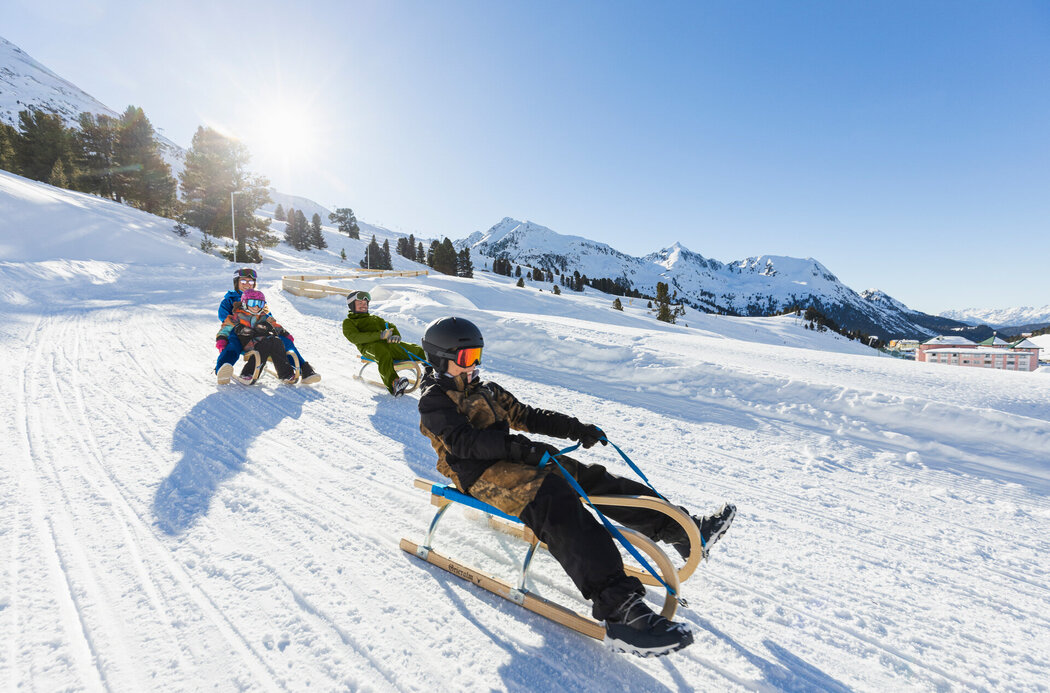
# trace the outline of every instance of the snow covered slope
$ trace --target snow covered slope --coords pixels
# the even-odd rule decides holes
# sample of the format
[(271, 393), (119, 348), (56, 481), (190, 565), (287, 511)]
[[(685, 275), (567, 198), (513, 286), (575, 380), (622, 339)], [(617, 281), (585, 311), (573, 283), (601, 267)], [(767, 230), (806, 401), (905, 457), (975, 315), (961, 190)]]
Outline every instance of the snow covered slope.
[[(430, 691), (440, 679), (451, 690), (718, 691), (1045, 690), (1050, 676), (1050, 591), (1048, 583), (1050, 392), (1046, 375), (931, 366), (879, 356), (855, 343), (801, 329), (792, 318), (737, 318), (691, 313), (679, 327), (656, 322), (637, 301), (616, 312), (602, 293), (553, 295), (481, 272), (476, 280), (441, 277), (372, 281), (373, 307), (415, 342), (433, 318), (455, 313), (476, 321), (486, 333), (485, 372), (527, 402), (564, 410), (601, 425), (667, 497), (702, 512), (729, 498), (741, 508), (736, 523), (683, 592), (691, 604), (678, 613), (697, 632), (694, 646), (659, 661), (621, 656), (403, 553), (397, 540), (422, 538), (433, 511), (411, 480), (438, 476), (411, 397), (395, 400), (352, 379), (358, 358), (340, 332), (343, 301), (286, 296), (279, 288), (279, 274), (340, 267), (333, 235), (329, 250), (300, 254), (278, 248), (258, 269), (272, 309), (325, 379), (315, 388), (277, 386), (269, 375), (258, 388), (213, 385), (215, 309), (233, 269), (170, 234), (170, 221), (0, 173), (0, 436), (5, 440), (0, 489), (0, 680), (11, 690), (335, 690)], [(434, 545), (511, 580), (525, 548), (467, 513), (452, 511)], [(586, 611), (549, 555), (540, 555), (529, 588)], [(610, 449), (600, 447), (580, 458), (630, 473)]]
[(656, 282), (665, 282), (685, 302), (702, 311), (752, 316), (777, 314), (795, 306), (816, 308), (843, 328), (880, 336), (884, 339), (928, 337), (964, 325), (911, 310), (880, 292), (866, 292), (861, 296), (842, 283), (825, 267), (813, 258), (802, 259), (779, 256), (759, 256), (725, 264), (691, 251), (680, 244), (640, 258), (629, 256), (610, 247), (578, 236), (562, 235), (538, 224), (505, 218), (486, 232), (477, 232), (456, 244), (490, 260), (505, 256), (517, 264), (570, 273), (577, 272), (591, 279), (607, 278), (651, 296), (656, 295)]

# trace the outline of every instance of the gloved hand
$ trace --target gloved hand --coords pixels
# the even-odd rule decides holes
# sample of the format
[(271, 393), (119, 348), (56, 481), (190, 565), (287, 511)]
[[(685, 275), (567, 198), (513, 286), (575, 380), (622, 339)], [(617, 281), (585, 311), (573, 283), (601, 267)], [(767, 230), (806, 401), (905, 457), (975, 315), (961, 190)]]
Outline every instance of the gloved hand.
[(392, 329), (388, 328), (380, 331), (380, 338), (384, 341), (389, 341), (389, 339), (392, 334)]
[(286, 332), (285, 332), (283, 336), (287, 338), (289, 341), (294, 342), (294, 338), (290, 333)]
[(224, 350), (228, 343), (228, 339), (218, 338), (215, 344), (216, 348), (220, 351)]
[(580, 423), (572, 433), (571, 438), (579, 441), (586, 450), (599, 442), (607, 446), (607, 440), (600, 440), (606, 436), (600, 428), (592, 424), (584, 424)]
[(390, 343), (398, 343), (401, 341), (401, 337), (397, 334), (393, 334), (386, 340)]
[(523, 463), (531, 465), (538, 465), (542, 459), (544, 454), (549, 449), (546, 445), (539, 443), (535, 443), (523, 435), (513, 435), (508, 437), (507, 456), (509, 460)]

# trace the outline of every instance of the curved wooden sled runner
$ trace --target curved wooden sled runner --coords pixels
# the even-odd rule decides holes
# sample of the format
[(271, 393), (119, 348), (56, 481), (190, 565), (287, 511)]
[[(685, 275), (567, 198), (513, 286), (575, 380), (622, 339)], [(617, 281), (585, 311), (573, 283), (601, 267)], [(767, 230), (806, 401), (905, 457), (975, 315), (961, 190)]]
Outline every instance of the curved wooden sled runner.
[[(405, 361), (394, 361), (394, 370), (399, 373), (405, 373), (410, 381), (410, 386), (406, 388), (405, 393), (409, 393), (415, 390), (419, 385), (421, 380), (422, 374), (417, 361), (405, 360)], [(366, 369), (377, 362), (367, 357), (361, 355), (361, 369), (354, 378), (375, 386), (386, 389), (386, 387), (381, 380), (374, 378), (370, 371), (366, 376)], [(410, 372), (415, 375), (407, 375)]]
[[(461, 492), (450, 485), (440, 484), (417, 478), (413, 485), (431, 493), (431, 504), (438, 507), (422, 546), (403, 538), (399, 544), (403, 550), (524, 608), (595, 639), (604, 640), (605, 627), (592, 619), (528, 591), (525, 586), (529, 568), (537, 547), (547, 548), (520, 520)], [(501, 580), (459, 563), (433, 550), (431, 545), (440, 520), (449, 508), (456, 503), (488, 513), (490, 525), (522, 539), (529, 544), (522, 563), (519, 585), (515, 587)], [(597, 506), (614, 506), (652, 509), (668, 516), (683, 527), (690, 539), (691, 554), (683, 566), (676, 570), (664, 551), (654, 542), (638, 532), (617, 526), (621, 533), (654, 564), (664, 581), (677, 593), (681, 583), (693, 575), (702, 557), (700, 531), (687, 513), (658, 498), (643, 496), (593, 496), (589, 499)], [(645, 585), (660, 585), (647, 571), (625, 564), (625, 571), (641, 580)], [(660, 614), (672, 620), (679, 601), (668, 591)]]
[[(268, 359), (262, 363), (259, 354), (255, 349), (243, 353), (243, 361), (247, 362), (250, 357), (254, 355), (256, 361), (256, 365), (250, 385), (254, 385), (259, 380), (266, 365), (272, 363), (272, 359)], [(295, 382), (299, 381), (301, 370), (299, 360), (294, 351), (289, 349), (285, 352), (291, 360), (295, 373)], [(279, 377), (272, 367), (266, 370), (275, 377)]]

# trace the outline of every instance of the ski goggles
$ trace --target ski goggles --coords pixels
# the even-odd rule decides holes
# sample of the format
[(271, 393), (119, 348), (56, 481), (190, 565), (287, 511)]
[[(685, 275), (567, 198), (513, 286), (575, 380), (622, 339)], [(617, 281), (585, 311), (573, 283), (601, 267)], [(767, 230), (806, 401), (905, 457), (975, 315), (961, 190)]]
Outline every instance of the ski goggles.
[(462, 368), (467, 368), (479, 364), (481, 360), (482, 347), (467, 347), (457, 350), (456, 354), (455, 363)]
[(253, 281), (257, 280), (257, 275), (255, 270), (251, 269), (240, 269), (235, 272), (235, 276), (238, 280), (243, 279), (249, 279)]
[(265, 306), (265, 301), (260, 299), (250, 299), (243, 302), (247, 308), (261, 308)]
[(348, 296), (348, 300), (362, 300), (367, 302), (371, 302), (371, 297), (369, 293), (365, 291), (358, 291)]

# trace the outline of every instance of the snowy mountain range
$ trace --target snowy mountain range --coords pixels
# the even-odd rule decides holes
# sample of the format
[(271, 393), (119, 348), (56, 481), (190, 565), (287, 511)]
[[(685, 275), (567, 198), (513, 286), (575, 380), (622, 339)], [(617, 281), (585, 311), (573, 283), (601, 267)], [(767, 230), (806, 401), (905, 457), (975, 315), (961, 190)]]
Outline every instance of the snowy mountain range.
[(975, 325), (987, 325), (997, 329), (1010, 328), (1020, 332), (1020, 327), (1026, 327), (1030, 330), (1050, 326), (1050, 304), (1040, 307), (1031, 307), (1025, 306), (1017, 308), (989, 309), (982, 309), (970, 308), (958, 310), (951, 310), (940, 313), (942, 317)]
[(815, 308), (844, 328), (889, 338), (922, 338), (951, 331), (984, 338), (991, 330), (912, 310), (879, 290), (869, 290), (859, 294), (842, 283), (820, 261), (780, 256), (757, 256), (725, 264), (692, 251), (679, 243), (641, 258), (629, 256), (608, 245), (577, 236), (562, 235), (536, 223), (505, 218), (486, 232), (477, 232), (456, 244), (489, 261), (503, 256), (515, 263), (557, 272), (579, 272), (590, 279), (609, 278), (647, 295), (655, 295), (657, 282), (664, 282), (689, 306), (707, 312), (749, 316), (774, 315), (795, 306)]

